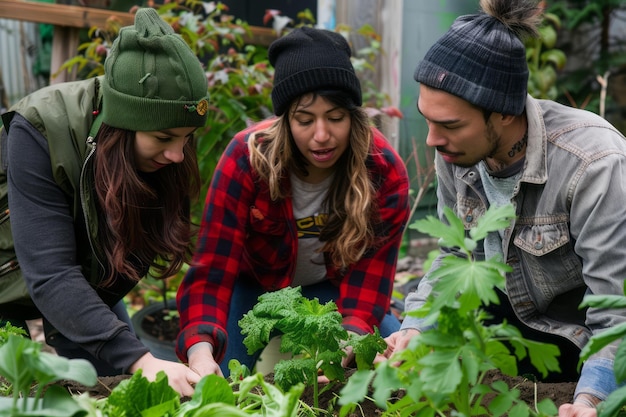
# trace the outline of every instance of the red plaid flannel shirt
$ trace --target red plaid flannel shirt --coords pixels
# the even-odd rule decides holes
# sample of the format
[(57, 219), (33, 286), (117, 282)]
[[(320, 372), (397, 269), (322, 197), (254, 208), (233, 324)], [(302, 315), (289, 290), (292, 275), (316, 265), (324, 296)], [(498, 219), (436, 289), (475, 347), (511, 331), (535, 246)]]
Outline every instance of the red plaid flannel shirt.
[[(203, 341), (210, 342), (214, 347), (214, 357), (220, 362), (227, 339), (226, 328), (232, 292), (235, 281), (241, 273), (255, 278), (268, 292), (289, 286), (293, 278), (297, 255), (297, 234), (291, 199), (271, 201), (267, 189), (255, 182), (256, 177), (250, 168), (247, 138), (251, 132), (267, 127), (271, 121), (264, 121), (237, 134), (226, 149), (217, 166), (205, 202), (205, 210), (194, 259), (179, 289), (177, 297), (182, 329), (177, 342), (177, 354), (185, 363), (187, 350), (194, 344)], [(403, 161), (379, 131), (373, 128), (373, 148), (367, 162), (371, 177), (376, 187), (376, 202), (379, 208), (381, 222), (375, 226), (378, 236), (385, 238), (382, 245), (367, 251), (364, 257), (344, 272), (327, 265), (328, 278), (338, 284), (340, 296), (336, 301), (345, 328), (361, 334), (373, 331), (373, 326), (378, 326), (389, 308), (401, 236), (409, 216), (409, 180)], [(284, 185), (288, 190), (290, 186), (288, 179)]]

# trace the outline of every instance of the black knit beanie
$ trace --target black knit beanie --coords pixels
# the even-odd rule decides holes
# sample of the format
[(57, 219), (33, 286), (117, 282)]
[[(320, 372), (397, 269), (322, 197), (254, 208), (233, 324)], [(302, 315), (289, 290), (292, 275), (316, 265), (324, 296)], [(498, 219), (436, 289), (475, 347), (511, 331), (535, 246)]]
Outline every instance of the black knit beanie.
[(450, 28), (430, 49), (417, 67), (414, 76), (415, 80), (428, 86), (448, 92), (484, 109), (501, 114), (518, 115), (523, 112), (527, 94), (528, 69), (524, 44), (515, 32), (511, 30), (495, 17), (484, 13), (458, 17)]
[(270, 63), (275, 67), (274, 84), (272, 92), (272, 99), (275, 115), (280, 116), (288, 109), (293, 100), (308, 92), (327, 90), (339, 90), (345, 92), (357, 107), (362, 105), (361, 86), (350, 60), (351, 52), (350, 46), (341, 34), (326, 30), (307, 27), (301, 27), (278, 39), (271, 44), (268, 51)]

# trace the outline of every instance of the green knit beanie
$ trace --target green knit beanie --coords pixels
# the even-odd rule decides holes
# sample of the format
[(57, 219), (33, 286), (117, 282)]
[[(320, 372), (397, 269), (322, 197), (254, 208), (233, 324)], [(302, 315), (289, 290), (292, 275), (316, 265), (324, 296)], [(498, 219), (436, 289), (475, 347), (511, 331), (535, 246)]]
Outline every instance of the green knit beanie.
[(105, 61), (105, 74), (102, 86), (103, 97), (102, 114), (102, 121), (110, 126), (135, 131), (156, 131), (171, 128), (204, 126), (208, 109), (207, 94), (207, 80), (205, 72), (199, 60), (182, 38), (174, 32), (171, 26), (161, 19), (154, 8), (142, 8), (136, 12), (134, 25), (122, 28)]

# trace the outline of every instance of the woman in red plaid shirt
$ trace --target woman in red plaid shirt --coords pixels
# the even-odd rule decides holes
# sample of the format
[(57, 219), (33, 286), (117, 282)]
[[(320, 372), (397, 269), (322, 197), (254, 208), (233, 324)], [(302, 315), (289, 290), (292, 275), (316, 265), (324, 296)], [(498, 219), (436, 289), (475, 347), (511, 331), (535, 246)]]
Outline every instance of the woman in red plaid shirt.
[(252, 370), (258, 355), (247, 355), (238, 322), (256, 303), (260, 294), (289, 286), (301, 286), (304, 297), (318, 298), (320, 302), (335, 301), (347, 330), (361, 334), (379, 329), (384, 337), (399, 328), (399, 322), (389, 311), (399, 245), (409, 214), (409, 180), (402, 160), (380, 132), (370, 124), (368, 117), (362, 108), (361, 87), (350, 60), (351, 49), (339, 33), (303, 27), (275, 41), (269, 48), (269, 59), (275, 70), (272, 98), (276, 118), (264, 121), (236, 135), (219, 161), (209, 190), (195, 258), (178, 292), (181, 328), (176, 350), (179, 358), (199, 374), (228, 374), (228, 361), (235, 358)]

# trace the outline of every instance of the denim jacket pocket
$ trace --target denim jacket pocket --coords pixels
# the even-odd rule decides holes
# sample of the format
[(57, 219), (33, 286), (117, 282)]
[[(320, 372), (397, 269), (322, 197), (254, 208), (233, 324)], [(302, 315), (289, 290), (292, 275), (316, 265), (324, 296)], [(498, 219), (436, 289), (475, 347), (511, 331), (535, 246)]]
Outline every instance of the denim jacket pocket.
[(542, 256), (555, 250), (556, 249), (565, 245), (569, 242), (569, 231), (567, 223), (563, 222), (557, 223), (533, 225), (525, 225), (517, 227), (514, 244), (521, 249), (535, 256)]
[(532, 294), (539, 311), (545, 311), (550, 303), (559, 295), (578, 287), (582, 284), (582, 262), (574, 252), (567, 222), (563, 221), (546, 224), (540, 224), (516, 225), (514, 244), (517, 248), (521, 263), (522, 273), (528, 289)]

